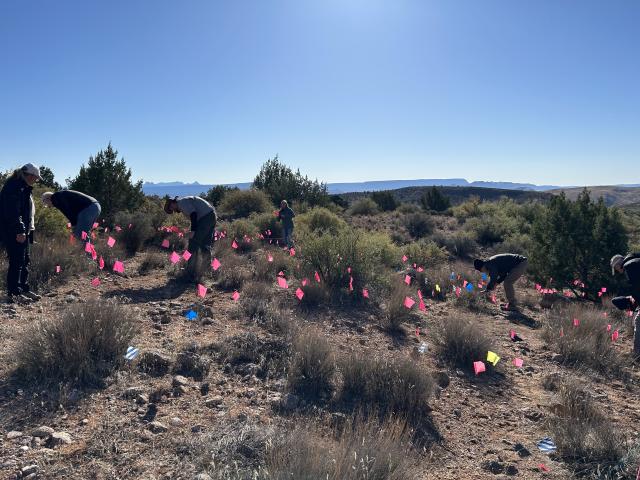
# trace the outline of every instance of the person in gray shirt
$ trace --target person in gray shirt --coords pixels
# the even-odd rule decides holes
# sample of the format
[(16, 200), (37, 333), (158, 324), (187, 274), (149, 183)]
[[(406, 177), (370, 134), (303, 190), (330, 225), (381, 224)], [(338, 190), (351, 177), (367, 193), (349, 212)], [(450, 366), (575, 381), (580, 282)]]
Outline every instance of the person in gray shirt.
[(514, 289), (514, 283), (525, 273), (528, 263), (527, 258), (521, 255), (508, 253), (493, 256), (486, 260), (478, 259), (474, 260), (474, 268), (488, 275), (490, 280), (487, 286), (487, 292), (491, 291), (499, 284), (504, 282), (504, 288), (508, 303), (500, 307), (504, 310), (509, 311), (517, 311), (516, 299)]
[(215, 208), (208, 202), (202, 198), (197, 196), (184, 196), (166, 200), (164, 208), (166, 213), (171, 214), (181, 212), (191, 220), (191, 227), (189, 237), (188, 251), (193, 255), (188, 262), (187, 268), (194, 281), (199, 278), (200, 267), (211, 264), (212, 246), (217, 218)]

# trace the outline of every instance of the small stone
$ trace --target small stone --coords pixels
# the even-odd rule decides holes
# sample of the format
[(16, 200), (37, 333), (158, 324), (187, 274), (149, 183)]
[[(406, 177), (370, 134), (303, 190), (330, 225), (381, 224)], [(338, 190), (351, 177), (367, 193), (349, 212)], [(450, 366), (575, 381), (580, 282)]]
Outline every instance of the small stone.
[(29, 446), (25, 445), (22, 446), (18, 448), (21, 452), (25, 452), (29, 450), (30, 449)]
[(65, 432), (54, 432), (50, 437), (48, 443), (49, 447), (52, 448), (59, 445), (66, 444), (72, 444), (72, 439), (69, 433)]
[(517, 475), (519, 472), (516, 466), (514, 465), (510, 465), (506, 467), (505, 473), (506, 475), (513, 476)]
[(32, 431), (31, 435), (35, 437), (42, 438), (47, 438), (49, 437), (55, 432), (53, 428), (46, 426), (40, 426)]
[(172, 417), (169, 422), (172, 426), (179, 427), (184, 425), (184, 422), (178, 417)]
[(205, 473), (201, 473), (195, 476), (194, 480), (212, 480), (212, 477), (209, 475)]
[(164, 325), (171, 323), (172, 317), (171, 319), (171, 315), (167, 314), (164, 314), (159, 317), (159, 322)]
[(203, 326), (206, 326), (214, 324), (214, 320), (212, 318), (206, 317), (204, 318), (203, 318), (201, 323), (202, 323)]
[(173, 377), (173, 381), (172, 383), (173, 387), (186, 386), (190, 385), (189, 384), (189, 380), (185, 377), (181, 375), (177, 375)]
[(191, 427), (191, 432), (194, 433), (198, 433), (203, 431), (204, 430), (204, 426), (199, 424)]
[(149, 423), (147, 427), (152, 433), (156, 434), (163, 433), (168, 431), (168, 429), (165, 425), (158, 421), (154, 421), (150, 423)]
[(438, 385), (439, 386), (444, 389), (448, 387), (450, 384), (450, 379), (449, 375), (445, 372), (440, 371), (442, 372), (437, 372), (433, 375)]
[(210, 389), (210, 384), (208, 383), (202, 383), (200, 387), (200, 391), (202, 396), (206, 396), (209, 393)]
[(503, 473), (505, 469), (504, 465), (497, 461), (486, 461), (482, 463), (482, 469), (490, 472), (495, 475)]
[(82, 425), (87, 425), (89, 424), (89, 420), (86, 418), (85, 418), (81, 421)]
[(221, 396), (215, 396), (211, 398), (210, 398), (205, 401), (205, 406), (209, 408), (215, 408), (223, 404), (223, 397)]
[(138, 362), (138, 367), (141, 371), (149, 374), (153, 376), (161, 376), (167, 374), (172, 361), (168, 357), (157, 352), (150, 351), (142, 353)]
[(153, 440), (154, 436), (150, 431), (145, 429), (141, 432), (140, 433), (140, 439), (145, 442)]
[(38, 465), (33, 464), (33, 465), (26, 466), (22, 468), (20, 472), (21, 472), (22, 477), (26, 477), (26, 476), (34, 474), (38, 472)]
[(122, 395), (123, 398), (130, 399), (135, 398), (139, 395), (143, 393), (144, 393), (144, 388), (139, 386), (133, 386), (135, 387), (130, 387), (125, 390)]
[(18, 431), (9, 431), (6, 436), (7, 440), (13, 440), (18, 438), (22, 436), (23, 434), (22, 432)]
[(531, 455), (530, 451), (522, 444), (521, 443), (517, 443), (514, 447), (514, 449), (518, 454), (521, 458), (527, 457)]
[(137, 404), (141, 405), (145, 404), (149, 402), (149, 398), (148, 395), (144, 394), (141, 394), (137, 396), (135, 401), (136, 401)]

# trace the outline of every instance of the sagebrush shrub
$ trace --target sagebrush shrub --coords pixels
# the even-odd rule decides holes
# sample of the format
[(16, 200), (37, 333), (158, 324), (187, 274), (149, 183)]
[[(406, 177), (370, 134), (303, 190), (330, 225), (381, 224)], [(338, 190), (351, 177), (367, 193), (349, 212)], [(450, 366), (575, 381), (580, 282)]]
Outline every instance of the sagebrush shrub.
[(71, 305), (59, 318), (43, 320), (32, 326), (26, 334), (21, 337), (15, 351), (16, 371), (19, 378), (26, 380), (69, 381), (83, 385), (95, 385), (115, 368), (124, 362), (124, 356), (136, 331), (135, 314), (131, 309), (114, 301), (90, 300), (85, 303)]
[(289, 391), (301, 396), (310, 401), (316, 401), (325, 400), (329, 398), (334, 389), (334, 378), (336, 370), (335, 358), (331, 347), (327, 340), (316, 332), (304, 332), (296, 337), (293, 343), (292, 354), (287, 380), (287, 387)]
[(263, 235), (265, 239), (283, 239), (283, 231), (282, 224), (274, 214), (273, 212), (266, 212), (268, 213), (256, 214), (251, 215), (250, 220), (255, 226), (259, 233)]
[[(284, 252), (280, 249), (274, 248), (256, 252), (256, 257), (254, 262), (255, 266), (255, 275), (257, 279), (267, 281), (273, 281), (279, 272), (282, 271), (285, 275), (289, 275), (292, 271), (292, 260), (289, 252)], [(272, 261), (268, 260), (272, 257)]]
[(376, 203), (370, 198), (366, 197), (355, 201), (348, 209), (348, 213), (352, 215), (374, 215), (378, 212), (378, 208)]
[[(446, 248), (449, 253), (460, 258), (468, 257), (471, 255), (476, 253), (478, 247), (474, 239), (474, 236), (468, 232), (462, 231), (453, 233), (436, 232), (430, 237), (434, 242), (440, 246)], [(505, 251), (512, 252), (508, 247)], [(513, 251), (514, 254), (520, 252)]]
[(447, 259), (446, 252), (434, 242), (424, 239), (402, 247), (408, 259), (407, 263), (410, 265), (416, 264), (416, 265), (427, 269), (437, 267), (443, 265)]
[(221, 212), (235, 218), (249, 217), (253, 213), (262, 213), (270, 211), (273, 207), (269, 198), (263, 191), (252, 189), (250, 190), (238, 190), (227, 192), (221, 202), (220, 207)]
[(254, 224), (247, 220), (243, 219), (238, 219), (229, 224), (227, 234), (231, 241), (235, 240), (237, 245), (236, 252), (241, 253), (252, 251), (258, 246), (258, 241), (254, 239), (256, 232), (256, 228)]
[(432, 218), (427, 214), (418, 212), (406, 215), (406, 226), (407, 230), (412, 237), (419, 239), (424, 237), (432, 232), (434, 227)]
[(242, 302), (238, 305), (246, 319), (258, 322), (264, 321), (270, 313), (272, 294), (272, 289), (270, 285), (264, 282), (253, 281), (246, 284), (243, 289), (242, 294)]
[(398, 202), (392, 192), (388, 191), (380, 191), (372, 193), (371, 198), (377, 205), (381, 211), (391, 211), (395, 210), (398, 206)]
[(316, 207), (297, 217), (297, 223), (308, 228), (311, 232), (318, 233), (325, 232), (334, 233), (334, 234), (346, 226), (346, 222), (328, 209), (321, 207)]
[(222, 289), (230, 291), (235, 290), (239, 290), (244, 284), (246, 282), (250, 280), (252, 276), (251, 268), (243, 258), (233, 254), (228, 254), (220, 258), (220, 261), (222, 265), (214, 274), (214, 276), (217, 280), (217, 286)]
[(457, 367), (473, 372), (473, 362), (478, 361), (482, 361), (486, 363), (488, 373), (492, 369), (492, 365), (486, 362), (487, 352), (492, 350), (490, 341), (479, 326), (479, 317), (467, 316), (447, 317), (443, 322), (438, 332), (437, 339), (442, 358), (448, 361)]
[[(91, 270), (91, 263), (77, 247), (73, 246), (66, 240), (47, 240), (39, 241), (30, 246), (31, 252), (30, 277), (29, 282), (32, 289), (36, 291), (42, 291), (53, 282), (61, 281), (74, 274)], [(56, 266), (60, 266), (60, 273), (56, 273)], [(2, 273), (2, 282), (6, 279)]]
[(414, 296), (415, 291), (396, 278), (392, 285), (391, 289), (385, 299), (384, 307), (381, 322), (381, 326), (386, 330), (393, 333), (398, 332), (402, 332), (402, 325), (412, 319), (414, 315), (412, 311), (406, 308), (404, 304), (406, 297)]
[(138, 213), (118, 212), (115, 216), (115, 223), (120, 226), (122, 230), (114, 235), (119, 243), (124, 247), (128, 254), (133, 255), (139, 251), (149, 242), (155, 237), (156, 230), (153, 226), (150, 218), (143, 213)]
[(165, 267), (167, 264), (167, 260), (166, 255), (158, 252), (148, 252), (144, 257), (141, 262), (138, 268), (138, 273), (141, 275), (145, 275), (149, 273), (154, 270), (166, 268)]

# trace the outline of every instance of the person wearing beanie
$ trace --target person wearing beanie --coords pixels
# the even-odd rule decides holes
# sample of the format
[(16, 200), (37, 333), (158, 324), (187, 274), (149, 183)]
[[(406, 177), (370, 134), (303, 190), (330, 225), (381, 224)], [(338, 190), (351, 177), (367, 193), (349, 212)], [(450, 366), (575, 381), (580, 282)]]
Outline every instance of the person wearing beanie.
[(634, 356), (640, 359), (640, 253), (634, 253), (626, 256), (618, 255), (613, 256), (610, 262), (613, 275), (617, 274), (625, 274), (627, 278), (630, 288), (630, 295), (625, 297), (616, 297), (611, 301), (617, 308), (625, 310), (636, 310), (633, 318), (634, 330)]
[(33, 186), (41, 178), (39, 168), (32, 164), (28, 163), (13, 172), (4, 184), (0, 193), (0, 236), (7, 252), (9, 259), (9, 265), (6, 284), (7, 290), (7, 299), (9, 303), (25, 303), (39, 300), (40, 296), (30, 290), (29, 281), (30, 245), (33, 241), (33, 224), (34, 211), (32, 194)]
[(488, 275), (490, 280), (487, 286), (487, 292), (492, 291), (499, 284), (504, 282), (504, 288), (508, 303), (500, 307), (506, 311), (518, 311), (517, 306), (514, 288), (514, 283), (525, 273), (528, 263), (527, 258), (521, 255), (508, 253), (493, 256), (486, 260), (478, 259), (474, 259), (474, 268)]
[(193, 280), (198, 280), (201, 265), (208, 265), (211, 263), (212, 251), (212, 246), (217, 218), (215, 209), (209, 202), (202, 198), (197, 196), (186, 196), (182, 197), (167, 198), (164, 209), (167, 214), (182, 213), (190, 219), (191, 223), (191, 227), (189, 236), (188, 251), (193, 255), (189, 258), (187, 268)]
[(93, 227), (101, 212), (101, 207), (99, 202), (94, 198), (83, 193), (72, 190), (63, 190), (55, 193), (49, 192), (43, 193), (41, 197), (43, 204), (48, 207), (54, 207), (61, 211), (69, 221), (72, 226), (73, 235), (78, 239), (82, 239), (82, 231), (88, 235), (84, 238), (90, 239), (89, 235)]

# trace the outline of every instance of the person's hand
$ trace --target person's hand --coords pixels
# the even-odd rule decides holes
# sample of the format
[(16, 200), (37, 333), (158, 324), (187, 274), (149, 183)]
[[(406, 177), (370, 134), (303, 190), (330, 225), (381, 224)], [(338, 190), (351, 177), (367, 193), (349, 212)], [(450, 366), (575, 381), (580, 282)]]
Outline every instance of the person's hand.
[(26, 234), (17, 234), (16, 237), (16, 242), (20, 243), (21, 244), (25, 242), (27, 238)]

